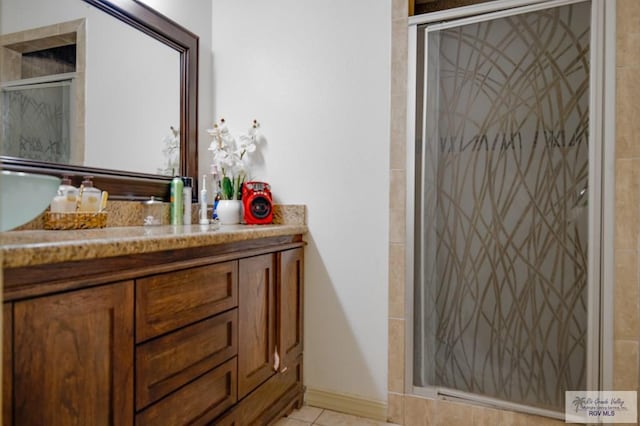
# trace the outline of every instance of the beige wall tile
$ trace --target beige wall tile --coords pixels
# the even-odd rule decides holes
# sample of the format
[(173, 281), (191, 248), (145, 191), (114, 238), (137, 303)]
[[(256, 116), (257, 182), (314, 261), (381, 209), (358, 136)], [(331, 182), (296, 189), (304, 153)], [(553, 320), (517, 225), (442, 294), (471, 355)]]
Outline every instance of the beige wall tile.
[(394, 318), (405, 318), (405, 248), (403, 244), (390, 244), (389, 249), (389, 317)]
[(407, 66), (406, 60), (402, 61), (394, 60), (391, 64), (391, 92), (392, 96), (401, 97), (406, 104), (406, 96), (402, 96), (407, 90), (408, 85)]
[(0, 45), (5, 46), (3, 45), (8, 45), (16, 43), (19, 43), (25, 40), (25, 38), (26, 32), (22, 31), (18, 31), (20, 32), (16, 32), (7, 34), (0, 35)]
[(392, 20), (403, 19), (407, 19), (408, 15), (408, 8), (409, 2), (414, 0), (392, 0)]
[(616, 340), (614, 343), (614, 389), (619, 390), (638, 390), (638, 341)]
[(618, 67), (636, 67), (640, 66), (640, 33), (622, 33), (618, 32), (617, 40), (616, 65)]
[(406, 96), (407, 85), (408, 49), (408, 34), (407, 19), (402, 20), (394, 20), (392, 23), (392, 40), (391, 63), (391, 92), (392, 96), (398, 96), (402, 95)]
[(69, 33), (77, 31), (80, 27), (84, 29), (85, 25), (85, 18), (81, 18), (83, 19), (79, 19), (65, 22), (59, 24), (58, 27), (58, 32), (61, 33)]
[(6, 48), (0, 47), (0, 81), (7, 81), (16, 80), (21, 78), (21, 54), (15, 51)]
[(617, 6), (616, 27), (618, 34), (640, 33), (640, 2), (637, 0), (618, 0), (616, 6)]
[(409, 47), (407, 42), (409, 35), (409, 30), (407, 26), (407, 19), (399, 19), (391, 21), (391, 63), (401, 61), (407, 64), (407, 55)]
[(393, 170), (393, 168), (390, 172), (390, 205), (393, 207), (404, 207), (406, 204), (406, 172), (403, 170)]
[(456, 403), (442, 400), (438, 400), (436, 403), (436, 424), (439, 426), (468, 426), (473, 424), (473, 414), (475, 407), (467, 404)]
[(616, 53), (616, 66), (621, 67), (640, 66), (640, 2), (637, 0), (618, 0), (617, 4), (616, 23), (616, 36), (617, 40)]
[(633, 250), (616, 250), (614, 256), (616, 264), (615, 269), (616, 280), (614, 294), (614, 340), (637, 340), (640, 333), (640, 295), (638, 287), (638, 259), (637, 252)]
[(407, 71), (407, 31), (406, 20), (401, 20), (392, 22), (392, 50), (391, 91), (391, 137), (390, 168), (396, 170), (404, 170), (406, 167), (406, 151), (405, 147), (406, 141), (406, 91), (407, 79), (406, 75)]
[(407, 108), (407, 103), (406, 94), (391, 95), (391, 121), (390, 125), (391, 133), (390, 164), (390, 168), (396, 170), (406, 170), (406, 140), (407, 134), (406, 130)]
[(405, 320), (389, 319), (389, 334), (388, 343), (389, 347), (388, 362), (388, 390), (391, 392), (404, 393), (405, 353)]
[(388, 422), (404, 425), (404, 395), (396, 393), (389, 393), (387, 401), (387, 418)]
[(391, 243), (404, 243), (406, 239), (405, 232), (405, 226), (406, 220), (404, 207), (399, 208), (393, 207), (390, 210), (390, 216), (389, 235)]
[(472, 414), (472, 426), (500, 426), (500, 411), (498, 410), (482, 407), (477, 406), (471, 408)]
[(435, 418), (435, 401), (423, 398), (420, 398), (412, 396), (406, 396), (404, 401), (405, 413), (404, 426), (431, 426), (436, 425)]
[[(640, 117), (640, 87), (640, 67), (617, 68), (617, 80), (616, 136), (616, 158), (623, 158), (640, 157), (640, 120), (637, 119)], [(638, 57), (640, 58), (640, 47)], [(640, 37), (638, 41), (640, 44)]]
[(565, 421), (556, 419), (531, 415), (527, 415), (527, 422), (526, 426), (555, 426), (566, 425)]
[(482, 407), (474, 407), (473, 411), (473, 426), (528, 426), (529, 416), (523, 414), (510, 411), (500, 410)]
[(615, 220), (616, 232), (614, 245), (616, 249), (626, 249), (635, 250), (637, 246), (639, 210), (640, 198), (639, 189), (640, 191), (640, 159), (618, 159), (616, 162), (616, 198), (615, 205), (616, 215)]
[(528, 416), (523, 415), (523, 414), (510, 411), (500, 411), (500, 415), (499, 419), (501, 425), (508, 426), (527, 426), (528, 420)]

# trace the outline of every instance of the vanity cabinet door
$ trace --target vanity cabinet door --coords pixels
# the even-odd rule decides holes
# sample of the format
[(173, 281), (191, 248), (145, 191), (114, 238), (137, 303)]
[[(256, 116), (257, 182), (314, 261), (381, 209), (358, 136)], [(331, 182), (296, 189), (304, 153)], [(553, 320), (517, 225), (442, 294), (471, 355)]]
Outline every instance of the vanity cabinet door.
[(296, 362), (303, 350), (303, 283), (304, 269), (303, 248), (298, 248), (278, 253), (278, 303), (277, 307), (278, 317), (278, 352), (280, 359), (279, 371), (283, 372)]
[(133, 282), (121, 282), (62, 294), (43, 297), (15, 303), (14, 314), (14, 422), (20, 425), (131, 425), (133, 421)]
[(3, 324), (2, 331), (3, 335), (2, 368), (2, 409), (3, 413), (2, 418), (2, 424), (7, 425), (12, 425), (13, 383), (13, 344), (13, 324), (12, 303), (4, 303), (2, 317)]
[(239, 299), (238, 303), (239, 309), (238, 328), (239, 332), (238, 345), (238, 399), (242, 398), (274, 374), (276, 366), (275, 361), (276, 332), (275, 273), (275, 253), (241, 259), (239, 263), (239, 281), (238, 285)]

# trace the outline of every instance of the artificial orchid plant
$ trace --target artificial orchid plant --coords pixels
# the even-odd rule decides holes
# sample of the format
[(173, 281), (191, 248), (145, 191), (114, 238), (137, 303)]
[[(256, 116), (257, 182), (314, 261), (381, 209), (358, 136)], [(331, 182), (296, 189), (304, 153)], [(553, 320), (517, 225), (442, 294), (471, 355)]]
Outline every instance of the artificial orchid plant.
[(211, 169), (215, 182), (219, 184), (221, 199), (228, 200), (237, 200), (241, 199), (241, 188), (248, 175), (248, 170), (246, 162), (248, 154), (252, 153), (256, 150), (258, 141), (257, 132), (260, 125), (255, 119), (246, 134), (239, 135), (237, 140), (231, 133), (228, 128), (225, 120), (222, 117), (218, 122), (214, 124), (212, 129), (207, 129), (207, 131), (213, 138), (213, 139), (208, 149), (213, 152), (213, 158)]

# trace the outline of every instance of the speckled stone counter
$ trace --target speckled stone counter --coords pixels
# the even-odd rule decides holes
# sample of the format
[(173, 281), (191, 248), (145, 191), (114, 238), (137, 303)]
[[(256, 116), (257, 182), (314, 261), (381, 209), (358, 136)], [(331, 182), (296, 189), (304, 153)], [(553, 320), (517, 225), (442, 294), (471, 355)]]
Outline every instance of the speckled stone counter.
[(307, 227), (303, 225), (223, 225), (218, 227), (194, 225), (188, 226), (168, 226), (151, 226), (109, 227), (101, 229), (62, 231), (26, 230), (0, 233), (0, 241), (3, 259), (3, 268), (10, 268), (73, 261), (86, 260), (203, 246), (244, 241), (263, 238), (302, 234), (307, 233)]

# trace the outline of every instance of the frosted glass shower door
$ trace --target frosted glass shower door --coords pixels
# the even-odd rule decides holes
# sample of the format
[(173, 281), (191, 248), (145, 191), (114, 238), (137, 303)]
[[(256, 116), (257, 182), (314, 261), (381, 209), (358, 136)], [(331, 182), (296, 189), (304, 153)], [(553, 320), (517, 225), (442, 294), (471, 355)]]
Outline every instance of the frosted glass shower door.
[(0, 92), (0, 139), (2, 143), (0, 147), (0, 155), (34, 160), (68, 164), (71, 159), (71, 124), (73, 115), (72, 98), (72, 79), (40, 83), (15, 84), (2, 88)]
[(576, 3), (470, 23), (437, 24), (425, 30), (425, 60), (424, 131), (418, 171), (421, 180), (419, 199), (419, 271), (414, 288), (414, 385), (454, 390), (555, 411), (564, 411), (564, 391), (586, 389), (587, 374), (589, 174), (590, 1)]

